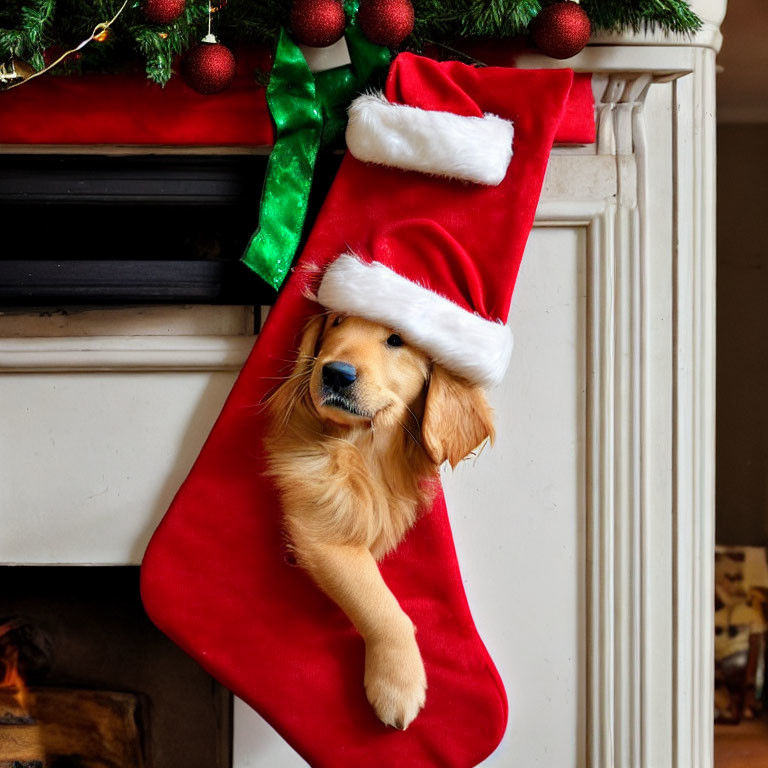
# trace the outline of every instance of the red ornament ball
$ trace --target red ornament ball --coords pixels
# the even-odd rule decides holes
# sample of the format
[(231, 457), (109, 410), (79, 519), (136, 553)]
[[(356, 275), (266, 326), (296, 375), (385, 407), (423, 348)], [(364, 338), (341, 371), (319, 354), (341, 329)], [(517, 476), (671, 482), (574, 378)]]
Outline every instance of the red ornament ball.
[(290, 25), (293, 36), (298, 42), (308, 46), (317, 47), (326, 47), (338, 41), (344, 34), (346, 26), (346, 17), (341, 0), (294, 0), (291, 7), (290, 20)]
[(413, 32), (415, 18), (414, 8), (410, 0), (362, 0), (357, 15), (357, 19), (364, 34), (372, 42), (376, 44), (391, 47), (397, 47)]
[(571, 0), (563, 0), (544, 7), (535, 19), (531, 29), (534, 42), (538, 49), (552, 58), (561, 59), (569, 58), (577, 54), (586, 46), (591, 34), (591, 24), (588, 16), (578, 3)]
[(143, 0), (142, 9), (145, 17), (148, 22), (156, 24), (167, 24), (172, 22), (178, 18), (185, 11), (186, 0)]
[(208, 42), (204, 41), (191, 48), (185, 55), (182, 62), (182, 70), (184, 79), (187, 84), (199, 93), (207, 95), (218, 93), (229, 86), (235, 76), (235, 57), (227, 47), (217, 42)]

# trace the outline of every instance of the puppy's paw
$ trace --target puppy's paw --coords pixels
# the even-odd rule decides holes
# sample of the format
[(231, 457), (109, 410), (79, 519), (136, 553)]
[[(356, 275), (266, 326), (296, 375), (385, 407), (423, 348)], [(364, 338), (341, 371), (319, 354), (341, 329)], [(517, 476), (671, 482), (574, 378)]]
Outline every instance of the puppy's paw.
[(424, 706), (426, 698), (427, 680), (422, 660), (412, 627), (408, 627), (400, 636), (371, 642), (366, 645), (365, 686), (367, 697), (378, 717), (385, 724), (404, 731), (415, 718)]

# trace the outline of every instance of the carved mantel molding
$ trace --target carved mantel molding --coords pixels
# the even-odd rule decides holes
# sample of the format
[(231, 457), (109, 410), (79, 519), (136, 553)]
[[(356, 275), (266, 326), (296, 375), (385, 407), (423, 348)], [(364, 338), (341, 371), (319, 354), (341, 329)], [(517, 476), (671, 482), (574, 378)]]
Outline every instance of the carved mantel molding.
[[(595, 145), (580, 152), (563, 148), (554, 152), (536, 226), (584, 226), (587, 231), (588, 378), (587, 559), (587, 765), (591, 768), (703, 768), (712, 764), (712, 674), (714, 518), (715, 193), (715, 113), (714, 60), (725, 3), (699, 3), (710, 26), (685, 46), (646, 35), (617, 45), (591, 46), (568, 63), (578, 70), (593, 72), (598, 137)], [(567, 164), (575, 177), (570, 186), (561, 181)], [(533, 55), (525, 66), (547, 66)]]

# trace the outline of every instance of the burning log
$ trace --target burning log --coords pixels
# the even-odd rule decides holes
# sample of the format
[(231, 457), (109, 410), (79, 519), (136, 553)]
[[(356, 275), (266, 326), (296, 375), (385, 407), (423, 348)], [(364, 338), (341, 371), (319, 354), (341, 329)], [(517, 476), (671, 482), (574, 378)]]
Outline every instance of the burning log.
[(28, 689), (24, 708), (15, 689), (0, 690), (0, 768), (12, 768), (36, 764), (41, 768), (57, 768), (62, 765), (71, 768), (145, 768), (139, 724), (139, 704), (137, 696), (129, 693), (37, 687)]
[(130, 693), (47, 687), (27, 687), (23, 671), (46, 668), (47, 657), (39, 636), (31, 640), (34, 628), (17, 620), (0, 623), (0, 768), (145, 768), (139, 720), (139, 696)]

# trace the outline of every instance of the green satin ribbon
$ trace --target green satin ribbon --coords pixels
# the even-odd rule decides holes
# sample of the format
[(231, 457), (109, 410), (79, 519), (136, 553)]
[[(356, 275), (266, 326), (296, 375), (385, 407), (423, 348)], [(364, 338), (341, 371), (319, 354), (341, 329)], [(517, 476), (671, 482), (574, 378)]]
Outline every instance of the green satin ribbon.
[(266, 98), (275, 126), (275, 143), (268, 162), (260, 208), (259, 227), (249, 243), (241, 261), (277, 290), (287, 275), (300, 242), (306, 215), (315, 162), (319, 148), (338, 145), (346, 125), (346, 109), (353, 98), (364, 88), (385, 72), (390, 60), (390, 51), (366, 40), (358, 28), (355, 17), (359, 3), (353, 0), (344, 4), (350, 21), (345, 32), (352, 65), (312, 75), (300, 49), (283, 29), (279, 38)]
[(268, 161), (260, 209), (259, 228), (250, 241), (241, 260), (250, 268), (276, 289), (280, 287), (288, 271), (297, 248), (306, 214), (307, 203), (323, 122), (322, 114), (318, 106), (315, 80), (301, 51), (282, 30), (277, 46), (272, 73), (266, 92), (266, 98), (275, 126), (276, 140)]

